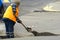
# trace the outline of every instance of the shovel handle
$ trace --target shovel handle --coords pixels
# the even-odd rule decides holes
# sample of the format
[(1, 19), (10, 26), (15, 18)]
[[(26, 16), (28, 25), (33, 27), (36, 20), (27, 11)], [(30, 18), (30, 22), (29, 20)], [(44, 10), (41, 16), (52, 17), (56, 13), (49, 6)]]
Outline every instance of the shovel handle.
[(24, 28), (28, 31), (26, 27), (23, 23), (21, 23)]

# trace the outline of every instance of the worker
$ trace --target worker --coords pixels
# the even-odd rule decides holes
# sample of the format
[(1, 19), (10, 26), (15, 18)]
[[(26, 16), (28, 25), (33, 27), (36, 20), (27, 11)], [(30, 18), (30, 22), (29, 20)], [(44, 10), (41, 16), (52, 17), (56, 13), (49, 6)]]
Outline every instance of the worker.
[(6, 34), (7, 36), (5, 37), (10, 38), (14, 38), (14, 26), (17, 20), (18, 23), (21, 23), (23, 21), (19, 20), (18, 15), (19, 11), (19, 7), (20, 1), (16, 0), (18, 1), (16, 1), (12, 3), (10, 4), (12, 5), (9, 5), (5, 12), (3, 16), (3, 19), (2, 20), (4, 21), (6, 29)]

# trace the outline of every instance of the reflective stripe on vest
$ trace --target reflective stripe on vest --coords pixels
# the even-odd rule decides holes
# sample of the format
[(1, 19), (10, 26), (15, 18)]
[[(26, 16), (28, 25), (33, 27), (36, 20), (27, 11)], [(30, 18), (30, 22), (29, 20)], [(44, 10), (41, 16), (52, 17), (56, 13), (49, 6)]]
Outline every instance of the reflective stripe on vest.
[[(9, 6), (3, 16), (3, 18), (7, 18), (15, 22), (16, 22), (16, 17), (13, 15), (12, 6)], [(16, 14), (14, 15), (18, 16), (18, 8), (16, 8)]]

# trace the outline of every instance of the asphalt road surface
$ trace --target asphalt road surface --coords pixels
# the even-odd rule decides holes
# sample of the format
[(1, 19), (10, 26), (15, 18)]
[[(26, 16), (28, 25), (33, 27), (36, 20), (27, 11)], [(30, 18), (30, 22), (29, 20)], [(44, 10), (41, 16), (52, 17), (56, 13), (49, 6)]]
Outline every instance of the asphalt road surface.
[[(19, 15), (19, 17), (22, 21), (27, 27), (30, 27), (34, 30), (38, 32), (50, 32), (56, 34), (60, 34), (60, 12), (32, 12), (35, 10), (42, 10), (42, 8), (46, 5), (48, 5), (48, 3), (56, 2), (56, 0), (25, 0), (21, 0), (21, 4), (20, 8), (21, 6), (20, 10), (21, 8)], [(60, 36), (45, 36), (47, 37), (43, 36), (37, 37), (32, 37), (34, 35), (31, 33), (27, 32), (21, 24), (17, 23), (16, 22), (15, 29), (15, 35), (18, 35), (20, 37), (21, 36), (25, 36), (21, 38), (14, 38), (13, 40), (18, 40), (16, 39), (21, 40), (41, 40), (39, 39), (44, 40), (59, 40), (60, 38)], [(6, 39), (7, 40), (11, 40), (13, 39)], [(27, 36), (31, 36), (31, 37), (27, 37)], [(58, 1), (60, 0), (57, 0)], [(4, 39), (4, 40), (5, 40), (5, 39)]]

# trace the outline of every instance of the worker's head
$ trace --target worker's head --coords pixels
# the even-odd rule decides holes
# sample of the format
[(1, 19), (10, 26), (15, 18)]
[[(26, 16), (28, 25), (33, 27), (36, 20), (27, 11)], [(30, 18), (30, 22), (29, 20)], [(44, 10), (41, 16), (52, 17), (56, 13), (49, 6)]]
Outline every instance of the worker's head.
[(20, 0), (13, 0), (12, 3), (15, 3), (18, 7), (20, 4)]

